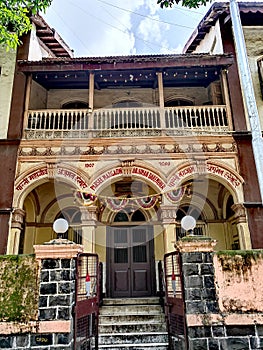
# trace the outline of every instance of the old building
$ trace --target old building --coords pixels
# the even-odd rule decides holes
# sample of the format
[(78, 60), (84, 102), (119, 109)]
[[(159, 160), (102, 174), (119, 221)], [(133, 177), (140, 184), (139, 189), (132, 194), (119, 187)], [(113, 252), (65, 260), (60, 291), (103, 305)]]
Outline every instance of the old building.
[[(244, 179), (244, 205), (247, 211), (252, 243), (253, 248), (262, 248), (263, 245), (261, 231), (263, 217), (262, 201), (257, 181), (257, 175), (254, 168), (255, 161), (253, 156), (251, 131), (254, 126), (249, 121), (251, 112), (244, 108), (244, 97), (248, 89), (247, 83), (244, 87), (240, 82), (239, 78), (244, 67), (236, 61), (228, 70), (228, 79), (232, 82), (229, 86), (230, 99), (233, 101), (232, 106), (234, 129), (233, 136), (237, 144), (240, 162), (240, 174)], [(220, 2), (213, 4), (196, 29), (184, 47), (184, 53), (207, 53), (216, 54), (231, 53), (236, 57), (237, 55), (235, 42), (235, 38), (233, 34), (230, 7), (229, 3)], [(262, 53), (263, 41), (262, 36), (263, 2), (240, 2), (238, 3), (245, 43), (245, 48), (252, 80), (255, 99), (255, 109), (257, 109), (262, 131), (263, 120), (262, 79)]]
[(13, 50), (8, 51), (3, 47), (0, 48), (0, 121), (1, 128), (0, 133), (0, 163), (5, 165), (6, 171), (1, 175), (0, 188), (2, 194), (0, 197), (0, 224), (1, 228), (0, 241), (0, 252), (5, 255), (6, 251), (10, 218), (13, 209), (12, 204), (14, 187), (14, 183), (17, 161), (18, 148), (22, 134), (23, 125), (24, 103), (24, 97), (21, 91), (24, 91), (26, 83), (25, 75), (21, 75), (16, 68), (16, 63), (18, 59), (39, 60), (45, 57), (73, 57), (72, 52), (56, 32), (49, 27), (42, 17), (38, 16), (33, 16), (32, 21), (33, 28), (30, 33), (21, 39), (23, 43), (17, 51)]
[(218, 249), (251, 248), (250, 235), (244, 205), (243, 178), (239, 175), (240, 164), (235, 140), (232, 135), (234, 115), (228, 87), (231, 83), (226, 73), (234, 61), (232, 55), (170, 55), (86, 58), (55, 58), (38, 61), (19, 60), (18, 65), (19, 73), (27, 78), (25, 91), (20, 90), (21, 100), (25, 95), (25, 114), (22, 140), (20, 145), (13, 205), (15, 209), (8, 244), (8, 253), (31, 253), (34, 245), (48, 241), (56, 236), (51, 226), (58, 217), (65, 217), (71, 225), (66, 237), (84, 245), (86, 252), (97, 252), (104, 265), (106, 280), (105, 292), (109, 296), (136, 296), (153, 295), (156, 291), (156, 265), (165, 253), (173, 250), (175, 241), (184, 234), (180, 224), (181, 219), (188, 214), (197, 219), (195, 234), (208, 235), (218, 240)]

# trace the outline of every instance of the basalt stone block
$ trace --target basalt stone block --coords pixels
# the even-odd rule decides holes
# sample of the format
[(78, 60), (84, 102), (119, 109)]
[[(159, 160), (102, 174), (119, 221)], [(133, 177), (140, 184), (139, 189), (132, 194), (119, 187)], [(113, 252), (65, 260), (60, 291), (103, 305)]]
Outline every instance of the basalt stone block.
[(46, 309), (40, 309), (39, 312), (39, 320), (55, 320), (56, 318), (56, 308), (48, 308)]
[(63, 307), (65, 308), (60, 307), (58, 310), (58, 317), (56, 317), (60, 320), (69, 320), (70, 318), (70, 308), (68, 307)]
[(228, 336), (255, 336), (255, 330), (254, 326), (226, 326), (226, 332)]
[(200, 265), (201, 267), (201, 274), (204, 275), (214, 275), (214, 268), (213, 264), (202, 264)]
[(58, 269), (60, 266), (60, 260), (58, 259), (45, 259), (43, 260), (42, 261), (42, 269)]
[(48, 303), (48, 297), (46, 296), (40, 296), (39, 299), (39, 307), (47, 307)]
[(208, 252), (206, 253), (202, 253), (203, 255), (203, 262), (206, 263), (211, 263), (212, 265), (213, 261), (213, 254)]
[(213, 326), (212, 329), (213, 337), (225, 337), (225, 330), (224, 326)]
[(56, 341), (55, 339), (56, 344), (62, 344), (69, 345), (72, 340), (72, 336), (68, 333), (64, 333), (62, 334), (57, 334), (56, 337)]
[(27, 348), (29, 345), (29, 336), (28, 334), (26, 335), (20, 335), (16, 336), (16, 343), (17, 347)]
[(201, 263), (203, 261), (202, 254), (201, 252), (196, 252), (192, 253), (186, 253), (182, 254), (182, 260), (183, 264), (188, 263)]
[(217, 302), (215, 301), (207, 301), (205, 302), (206, 306), (207, 311), (206, 309), (206, 311), (210, 313), (218, 313), (219, 311), (219, 307)]
[(257, 331), (259, 336), (263, 336), (263, 325), (256, 325)]
[(32, 334), (31, 337), (31, 347), (39, 346), (39, 348), (44, 349), (41, 347), (46, 347), (50, 345), (53, 345), (53, 334), (49, 333), (50, 334)]
[(209, 345), (208, 349), (211, 350), (220, 350), (220, 348), (219, 341), (215, 339), (209, 339), (208, 343)]
[(61, 261), (61, 265), (62, 269), (69, 268), (71, 267), (71, 259), (62, 259)]
[(41, 284), (40, 287), (40, 294), (43, 295), (57, 294), (57, 284), (55, 283), (48, 283), (44, 284)]
[(59, 283), (58, 284), (58, 293), (61, 294), (70, 294), (72, 291), (72, 287), (74, 290), (74, 284), (73, 284), (69, 282), (61, 282)]
[(0, 348), (3, 349), (12, 349), (13, 347), (14, 338), (12, 336), (9, 336), (5, 337), (0, 337)]
[(243, 350), (249, 350), (249, 342), (248, 338), (242, 337), (240, 338), (231, 338), (219, 339), (220, 347), (221, 350)]
[(263, 338), (255, 337), (251, 337), (250, 340), (251, 349), (262, 349), (263, 347)]
[(197, 300), (201, 300), (202, 290), (199, 288), (193, 288), (191, 289), (186, 289), (185, 294), (185, 299), (189, 301)]
[(201, 314), (205, 313), (205, 310), (204, 303), (199, 301), (199, 302), (186, 301), (186, 313), (191, 314)]
[(207, 288), (215, 288), (214, 280), (214, 276), (204, 276), (204, 287)]
[(48, 270), (45, 270), (41, 271), (41, 282), (48, 282), (50, 281), (49, 276), (49, 272)]
[(206, 339), (193, 339), (189, 341), (189, 350), (208, 350), (208, 340)]
[(188, 336), (191, 338), (208, 338), (212, 336), (211, 333), (211, 327), (205, 326), (201, 327), (197, 326), (198, 327), (189, 327), (188, 330)]
[(209, 300), (213, 300), (215, 301), (217, 297), (216, 295), (216, 291), (215, 288), (206, 288), (201, 291), (201, 295), (203, 299)]
[(184, 276), (198, 275), (199, 273), (198, 265), (196, 264), (184, 264), (183, 267), (183, 272)]
[(185, 284), (185, 288), (202, 288), (203, 286), (203, 280), (201, 276), (185, 276), (184, 278)]
[(50, 306), (69, 306), (70, 304), (70, 297), (69, 295), (65, 296), (66, 295), (62, 295), (58, 296), (50, 296), (49, 303)]

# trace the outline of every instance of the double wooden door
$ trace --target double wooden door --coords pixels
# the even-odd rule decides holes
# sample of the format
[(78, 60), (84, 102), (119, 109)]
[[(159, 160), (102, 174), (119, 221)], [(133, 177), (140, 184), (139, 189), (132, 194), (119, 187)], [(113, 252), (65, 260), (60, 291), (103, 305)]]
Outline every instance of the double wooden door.
[(141, 225), (133, 227), (113, 227), (109, 229), (107, 234), (108, 238), (107, 261), (108, 271), (107, 288), (111, 297), (136, 297), (151, 296), (154, 288), (154, 249), (153, 232), (152, 227), (148, 226)]

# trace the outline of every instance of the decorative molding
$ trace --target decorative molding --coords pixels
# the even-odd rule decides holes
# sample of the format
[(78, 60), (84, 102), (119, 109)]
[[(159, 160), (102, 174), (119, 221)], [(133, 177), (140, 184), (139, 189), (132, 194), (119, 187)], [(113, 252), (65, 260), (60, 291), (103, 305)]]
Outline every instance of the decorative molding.
[(82, 147), (78, 146), (44, 147), (21, 147), (19, 151), (19, 157), (29, 157), (27, 156), (35, 157), (59, 156), (76, 155), (94, 155), (139, 154), (164, 154), (171, 153), (169, 154), (188, 153), (198, 153), (202, 152), (207, 153), (216, 153), (237, 152), (237, 147), (235, 142), (231, 143), (224, 144), (218, 143), (194, 143), (184, 144), (184, 145), (175, 143), (172, 145), (164, 145), (160, 144), (152, 145), (134, 145), (126, 146), (128, 145), (104, 146), (94, 146)]

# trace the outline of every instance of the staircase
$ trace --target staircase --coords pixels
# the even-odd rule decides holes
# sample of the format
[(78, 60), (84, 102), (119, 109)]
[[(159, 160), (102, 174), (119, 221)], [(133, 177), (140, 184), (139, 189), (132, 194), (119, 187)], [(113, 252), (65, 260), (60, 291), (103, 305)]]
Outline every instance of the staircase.
[(159, 298), (122, 298), (120, 299), (103, 299), (103, 305), (100, 309), (99, 326), (99, 350), (107, 349), (114, 350), (168, 350), (168, 334), (166, 330), (165, 316), (159, 303)]

